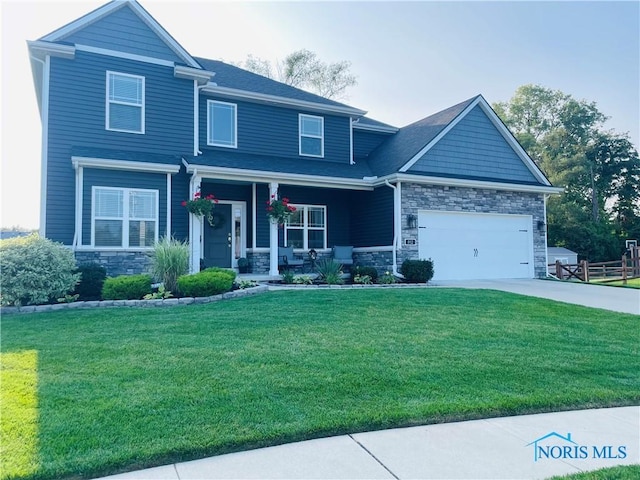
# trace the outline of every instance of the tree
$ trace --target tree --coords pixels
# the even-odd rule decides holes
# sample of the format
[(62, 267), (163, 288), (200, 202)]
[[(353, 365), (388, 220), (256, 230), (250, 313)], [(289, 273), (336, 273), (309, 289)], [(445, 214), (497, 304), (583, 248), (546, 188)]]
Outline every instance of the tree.
[(549, 242), (574, 249), (590, 260), (611, 260), (624, 250), (624, 238), (636, 238), (640, 232), (640, 161), (637, 150), (627, 136), (603, 128), (607, 117), (598, 110), (596, 103), (577, 99), (558, 90), (553, 90), (537, 85), (525, 85), (518, 88), (510, 101), (495, 104), (494, 109), (515, 135), (528, 153), (547, 175), (552, 183), (565, 188), (565, 192), (559, 197), (550, 198), (548, 206)]
[(350, 72), (351, 62), (343, 61), (332, 63), (326, 63), (320, 60), (315, 53), (305, 49), (301, 49), (293, 52), (281, 61), (277, 61), (273, 64), (269, 61), (249, 54), (245, 62), (239, 62), (238, 66), (250, 71), (295, 87), (310, 91), (326, 98), (337, 99), (345, 97), (347, 88), (357, 85), (356, 77)]

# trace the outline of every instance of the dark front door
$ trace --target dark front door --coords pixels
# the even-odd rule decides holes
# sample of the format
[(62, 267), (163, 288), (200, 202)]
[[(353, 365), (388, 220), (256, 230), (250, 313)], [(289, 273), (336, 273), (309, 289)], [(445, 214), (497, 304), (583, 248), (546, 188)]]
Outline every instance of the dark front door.
[(217, 204), (213, 210), (214, 216), (214, 224), (213, 228), (205, 218), (204, 223), (204, 263), (205, 267), (218, 266), (216, 267), (230, 268), (232, 260), (232, 226), (231, 217), (232, 209), (231, 205), (225, 204)]

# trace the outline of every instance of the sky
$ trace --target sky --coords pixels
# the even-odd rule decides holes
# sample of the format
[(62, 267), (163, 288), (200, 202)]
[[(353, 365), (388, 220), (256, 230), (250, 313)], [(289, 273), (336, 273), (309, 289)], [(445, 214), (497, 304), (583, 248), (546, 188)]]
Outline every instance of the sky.
[[(532, 1), (405, 1), (314, 1), (262, 1), (246, 2), (141, 0), (141, 5), (192, 55), (232, 62), (244, 61), (249, 54), (273, 61), (303, 47), (314, 52), (325, 62), (349, 61), (358, 83), (342, 102), (367, 111), (370, 118), (401, 127), (481, 93), (489, 103), (509, 100), (520, 85), (537, 84), (593, 102), (610, 118), (604, 126), (629, 135), (636, 147), (640, 144), (640, 1)], [(37, 228), (39, 224), (41, 141), (41, 127), (29, 61), (26, 40), (35, 40), (106, 3), (91, 1), (28, 1), (0, 0), (2, 56), (1, 179), (1, 227)]]

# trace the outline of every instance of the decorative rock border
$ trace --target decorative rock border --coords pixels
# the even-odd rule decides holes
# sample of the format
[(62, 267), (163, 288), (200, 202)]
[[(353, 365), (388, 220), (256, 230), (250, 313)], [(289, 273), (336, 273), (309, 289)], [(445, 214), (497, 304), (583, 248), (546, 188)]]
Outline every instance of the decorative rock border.
[(386, 288), (416, 288), (437, 287), (433, 284), (405, 283), (397, 283), (393, 284), (373, 284), (369, 285), (361, 284), (339, 285), (308, 285), (286, 284), (279, 285), (271, 284), (236, 290), (222, 294), (206, 297), (190, 297), (144, 300), (121, 300), (85, 301), (44, 305), (12, 307), (0, 307), (0, 314), (35, 313), (74, 309), (106, 308), (113, 307), (167, 307), (179, 305), (204, 304), (224, 300), (244, 297), (267, 292), (267, 291), (307, 289), (362, 289), (371, 288), (375, 289)]
[(0, 308), (0, 314), (31, 313), (48, 312), (61, 310), (118, 307), (167, 307), (179, 305), (199, 304), (203, 304), (225, 300), (244, 297), (267, 292), (270, 288), (264, 284), (259, 286), (243, 289), (236, 290), (222, 294), (206, 297), (190, 297), (144, 300), (116, 300), (94, 301), (84, 301), (46, 305), (11, 307), (4, 307)]

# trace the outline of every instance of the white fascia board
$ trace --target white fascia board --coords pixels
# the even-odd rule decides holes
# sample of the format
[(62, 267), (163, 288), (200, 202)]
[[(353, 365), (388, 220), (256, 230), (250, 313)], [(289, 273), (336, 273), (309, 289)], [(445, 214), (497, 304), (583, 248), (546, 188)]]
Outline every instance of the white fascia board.
[(419, 151), (406, 163), (399, 169), (399, 172), (406, 172), (436, 144), (476, 106), (482, 97), (478, 97), (472, 102), (432, 140)]
[(74, 59), (75, 55), (76, 47), (69, 45), (63, 45), (52, 43), (45, 41), (37, 40), (39, 41), (27, 41), (28, 47), (31, 54), (35, 57), (41, 59), (48, 55), (54, 57), (58, 57), (70, 59)]
[(315, 112), (324, 113), (331, 113), (343, 115), (358, 116), (364, 115), (368, 112), (353, 107), (330, 105), (323, 104), (273, 95), (259, 93), (219, 86), (212, 84), (213, 85), (204, 86), (202, 91), (208, 93), (231, 98), (243, 100), (247, 100), (262, 103), (273, 104), (302, 109)]
[(195, 68), (201, 68), (200, 66), (178, 42), (149, 14), (134, 0), (115, 0), (97, 9), (41, 38), (41, 40), (50, 41), (58, 41), (71, 34), (91, 24), (117, 10), (127, 5), (132, 9), (145, 24), (155, 32), (168, 47), (189, 65)]
[(275, 182), (296, 185), (356, 190), (373, 190), (373, 186), (371, 182), (366, 180), (324, 176), (318, 176), (277, 172), (240, 169), (225, 167), (215, 167), (203, 165), (189, 164), (186, 169), (188, 173), (192, 174), (196, 173), (203, 178), (211, 178), (261, 183), (270, 182)]
[(198, 83), (198, 85), (203, 85), (209, 82), (216, 74), (213, 72), (195, 68), (183, 66), (174, 66), (174, 77), (179, 78), (192, 80), (196, 80)]
[(384, 185), (386, 180), (393, 182), (402, 181), (400, 182), (457, 187), (499, 190), (506, 191), (512, 191), (551, 194), (559, 194), (563, 192), (564, 188), (541, 185), (534, 185), (494, 182), (490, 181), (474, 180), (427, 176), (406, 174), (394, 174), (379, 178), (372, 184), (377, 187)]
[(144, 172), (177, 174), (180, 169), (180, 165), (172, 165), (156, 163), (148, 163), (142, 162), (121, 160), (102, 158), (94, 158), (88, 157), (74, 156), (71, 158), (74, 168), (82, 167), (103, 169), (107, 169)]
[(353, 128), (359, 130), (367, 131), (371, 131), (385, 133), (392, 133), (390, 134), (396, 133), (399, 129), (395, 127), (390, 127), (370, 125), (361, 124), (356, 121), (353, 124)]
[(102, 48), (79, 44), (76, 44), (76, 50), (81, 51), (102, 55), (131, 60), (163, 66), (174, 67), (175, 63), (171, 61), (157, 58), (134, 54), (131, 53)]

